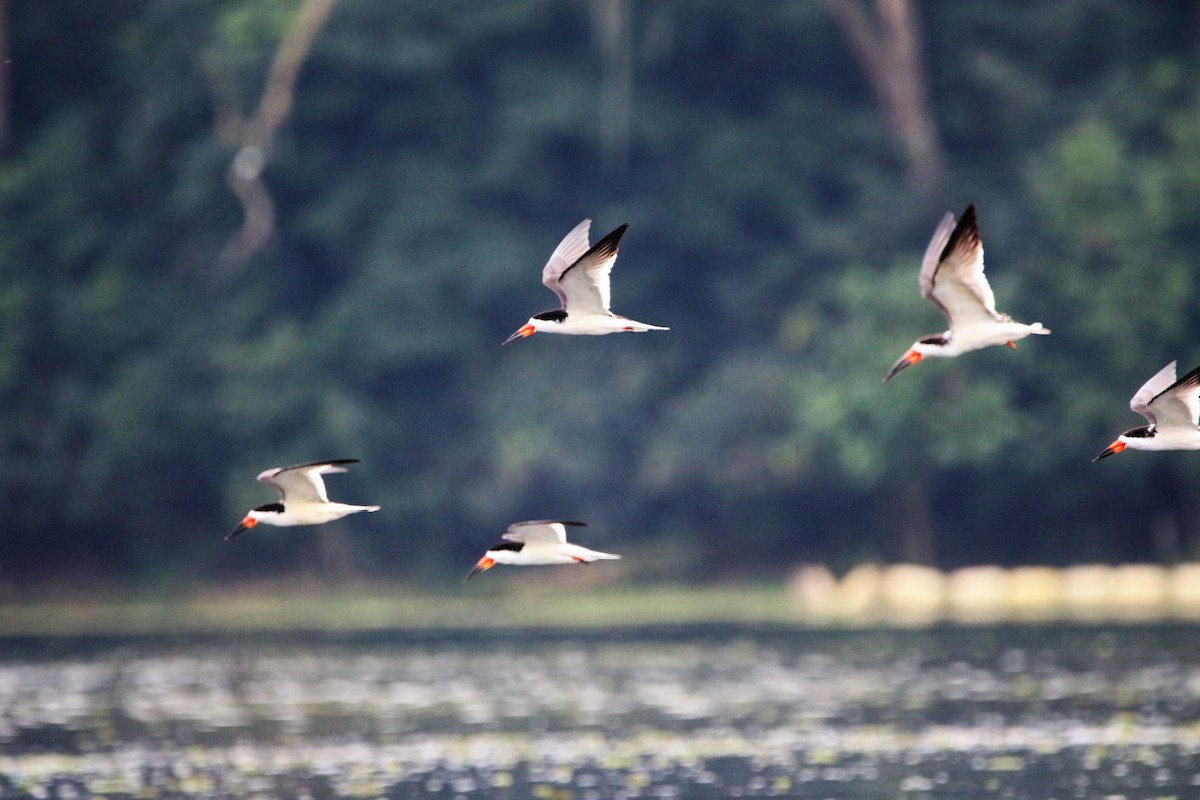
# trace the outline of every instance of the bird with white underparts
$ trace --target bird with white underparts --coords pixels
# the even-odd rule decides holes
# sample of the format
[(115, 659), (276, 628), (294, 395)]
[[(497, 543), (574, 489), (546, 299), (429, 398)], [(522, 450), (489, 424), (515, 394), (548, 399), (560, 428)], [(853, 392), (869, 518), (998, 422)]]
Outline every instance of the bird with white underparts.
[(935, 230), (924, 255), (919, 276), (920, 294), (939, 308), (950, 324), (948, 331), (921, 337), (897, 360), (883, 379), (885, 383), (901, 371), (927, 357), (952, 357), (989, 346), (1004, 344), (1015, 349), (1015, 342), (1031, 334), (1049, 334), (1050, 330), (1038, 322), (1026, 324), (1015, 321), (1008, 315), (996, 311), (993, 292), (984, 274), (983, 249), (973, 203), (957, 221), (951, 212), (947, 212)]
[(224, 538), (228, 540), (261, 523), (280, 527), (323, 524), (358, 512), (375, 512), (381, 508), (377, 505), (363, 506), (332, 502), (328, 498), (322, 475), (347, 472), (345, 465), (358, 463), (359, 459), (341, 459), (301, 464), (265, 470), (257, 476), (257, 480), (272, 486), (279, 492), (279, 501), (258, 506), (250, 510), (239, 525)]
[(613, 313), (610, 309), (610, 274), (618, 253), (619, 243), (628, 226), (624, 223), (591, 247), (588, 242), (591, 219), (584, 219), (564, 238), (553, 252), (543, 270), (543, 284), (557, 294), (561, 308), (536, 314), (502, 343), (507, 344), (538, 332), (577, 335), (603, 335), (618, 332), (644, 332), (650, 330), (668, 330), (668, 328), (640, 322)]
[(1172, 361), (1146, 382), (1131, 398), (1130, 408), (1147, 419), (1150, 424), (1125, 431), (1103, 451), (1094, 458), (1093, 462), (1128, 449), (1141, 450), (1200, 450), (1200, 426), (1196, 423), (1200, 412), (1200, 366), (1176, 380), (1176, 361)]
[(568, 542), (566, 538), (566, 526), (586, 526), (586, 523), (566, 520), (533, 520), (513, 523), (502, 536), (501, 541), (489, 548), (463, 580), (468, 580), (498, 564), (530, 566), (535, 565), (558, 565), (620, 559), (620, 555), (596, 551)]

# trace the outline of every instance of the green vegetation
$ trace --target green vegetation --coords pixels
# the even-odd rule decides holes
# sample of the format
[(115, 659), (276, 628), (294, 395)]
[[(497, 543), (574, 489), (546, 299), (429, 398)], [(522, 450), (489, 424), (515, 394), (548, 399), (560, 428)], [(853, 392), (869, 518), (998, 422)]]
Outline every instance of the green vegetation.
[[(279, 47), (293, 29), (301, 0), (11, 1), (11, 127), (0, 155), (0, 486), (0, 594), (20, 595), (40, 576), (161, 586), (300, 573), (404, 581), (426, 589), (455, 580), (511, 520), (562, 516), (590, 521), (581, 543), (625, 554), (633, 581), (778, 580), (793, 563), (824, 562), (841, 571), (863, 560), (1020, 564), (1200, 556), (1200, 491), (1195, 454), (1128, 454), (1093, 465), (1088, 460), (1137, 419), (1126, 408), (1131, 392), (1165, 363), (1200, 364), (1196, 255), (1200, 244), (1200, 118), (1194, 3), (1055, 2), (914, 4), (942, 172), (916, 179), (856, 56), (824, 3), (636, 2), (624, 28), (582, 1), (337, 2), (305, 53), (289, 111), (262, 151), (273, 222), (262, 247), (236, 250), (245, 207), (225, 176), (239, 149), (256, 140), (247, 128)], [(881, 375), (916, 336), (942, 329), (942, 317), (916, 293), (918, 259), (940, 214), (976, 203), (999, 308), (1053, 329), (1054, 335), (913, 368), (883, 387)], [(498, 342), (553, 299), (537, 278), (557, 239), (587, 216), (596, 236), (629, 221), (614, 279), (614, 308), (673, 330), (645, 336), (535, 337), (501, 350)], [(222, 542), (246, 508), (273, 498), (252, 477), (266, 467), (343, 456), (362, 458), (362, 467), (329, 483), (336, 498), (381, 504), (384, 511), (314, 530), (263, 530)]]
[(800, 620), (782, 585), (730, 585), (689, 589), (665, 586), (612, 588), (546, 587), (535, 583), (523, 589), (475, 591), (456, 596), (415, 592), (399, 587), (354, 584), (332, 590), (327, 587), (253, 587), (170, 598), (136, 595), (100, 597), (91, 594), (73, 599), (57, 596), (40, 601), (0, 604), (0, 636), (27, 635), (107, 635), (301, 631), (348, 632), (354, 631), (547, 627), (581, 628), (708, 623), (795, 623)]

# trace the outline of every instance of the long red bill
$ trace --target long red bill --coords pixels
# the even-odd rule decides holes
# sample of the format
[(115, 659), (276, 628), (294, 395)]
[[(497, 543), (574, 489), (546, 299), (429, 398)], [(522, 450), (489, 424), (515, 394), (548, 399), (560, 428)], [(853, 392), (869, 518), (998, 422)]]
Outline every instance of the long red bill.
[(254, 527), (258, 521), (254, 518), (250, 516), (246, 516), (238, 526), (231, 532), (225, 536), (225, 540), (230, 540), (241, 533)]
[(901, 371), (914, 364), (922, 360), (922, 354), (916, 350), (910, 349), (895, 363), (883, 379), (885, 383)]
[(478, 574), (487, 570), (494, 566), (496, 562), (491, 558), (485, 556), (479, 560), (475, 566), (464, 579), (464, 582), (468, 581)]
[(530, 336), (535, 332), (533, 325), (528, 323), (516, 331), (505, 340), (502, 345), (506, 345), (516, 340)]
[(1092, 463), (1104, 458), (1121, 452), (1127, 447), (1126, 443), (1119, 440), (1117, 440), (1092, 460)]

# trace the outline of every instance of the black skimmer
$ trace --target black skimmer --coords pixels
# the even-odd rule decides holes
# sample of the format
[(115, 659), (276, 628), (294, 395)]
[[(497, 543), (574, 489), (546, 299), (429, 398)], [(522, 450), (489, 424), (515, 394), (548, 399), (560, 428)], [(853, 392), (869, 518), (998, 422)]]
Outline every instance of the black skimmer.
[(977, 223), (974, 204), (968, 206), (956, 225), (953, 213), (947, 212), (935, 230), (924, 256), (919, 276), (921, 294), (939, 308), (950, 324), (948, 331), (919, 338), (897, 361), (882, 380), (887, 381), (904, 369), (927, 357), (954, 357), (966, 352), (1000, 344), (1015, 348), (1015, 342), (1031, 334), (1049, 334), (1050, 330), (1037, 323), (1025, 324), (1014, 321), (1010, 316), (996, 311), (994, 295), (984, 274), (983, 248)]
[(1147, 419), (1151, 424), (1125, 431), (1117, 439), (1095, 458), (1093, 462), (1120, 452), (1128, 448), (1138, 450), (1200, 450), (1200, 426), (1196, 423), (1200, 412), (1200, 366), (1176, 381), (1176, 361), (1172, 361), (1145, 383), (1130, 400), (1130, 408)]
[(262, 505), (250, 510), (242, 521), (225, 539), (230, 539), (260, 523), (278, 526), (290, 526), (323, 524), (354, 513), (379, 511), (380, 505), (360, 506), (332, 502), (328, 499), (322, 475), (347, 472), (346, 464), (358, 463), (359, 459), (342, 459), (301, 464), (265, 470), (257, 476), (257, 480), (274, 486), (280, 495), (280, 501)]
[(578, 335), (602, 335), (617, 332), (642, 332), (650, 330), (669, 330), (665, 327), (646, 324), (610, 312), (610, 273), (618, 253), (619, 241), (629, 225), (624, 224), (589, 248), (588, 239), (591, 220), (586, 218), (568, 234), (553, 252), (543, 270), (543, 283), (558, 295), (561, 308), (536, 314), (501, 344), (506, 344), (539, 332)]
[(521, 565), (548, 565), (584, 563), (600, 560), (621, 559), (620, 555), (595, 551), (567, 542), (565, 526), (585, 526), (587, 523), (561, 520), (536, 520), (513, 523), (502, 536), (502, 541), (489, 548), (464, 580), (468, 580), (498, 564)]

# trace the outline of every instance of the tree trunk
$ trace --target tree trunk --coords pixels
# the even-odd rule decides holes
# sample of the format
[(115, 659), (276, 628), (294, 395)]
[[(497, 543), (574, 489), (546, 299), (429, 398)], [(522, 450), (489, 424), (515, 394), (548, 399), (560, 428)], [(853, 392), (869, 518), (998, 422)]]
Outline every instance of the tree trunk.
[(889, 523), (895, 527), (899, 536), (900, 558), (905, 563), (934, 566), (936, 562), (935, 534), (931, 519), (925, 482), (920, 476), (908, 476), (897, 481), (895, 496), (887, 510)]
[(935, 188), (942, 180), (944, 168), (935, 122), (930, 107), (925, 77), (920, 58), (920, 32), (911, 0), (875, 0), (876, 13), (872, 16), (859, 0), (825, 0), (826, 5), (862, 66), (882, 111), (892, 137), (897, 141), (906, 164), (908, 182), (924, 192)]
[(9, 48), (9, 9), (7, 0), (0, 0), (0, 153), (4, 152), (9, 144), (11, 121), (10, 117), (11, 99), (11, 83), (10, 74), (12, 65)]
[(625, 176), (629, 169), (632, 110), (633, 59), (632, 54), (630, 9), (628, 0), (593, 0), (591, 6), (596, 38), (600, 48), (602, 59), (603, 82), (599, 118), (602, 159), (609, 173), (618, 180)]

